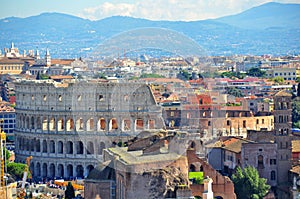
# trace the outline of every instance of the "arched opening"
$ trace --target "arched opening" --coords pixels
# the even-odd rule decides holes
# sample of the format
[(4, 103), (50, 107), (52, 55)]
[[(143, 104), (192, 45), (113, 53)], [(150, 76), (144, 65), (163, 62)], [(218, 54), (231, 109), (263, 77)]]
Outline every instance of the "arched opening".
[(73, 142), (69, 141), (67, 143), (67, 154), (73, 154)]
[(218, 199), (222, 199), (224, 198), (220, 196), (216, 196), (213, 198)]
[(37, 176), (41, 176), (41, 167), (39, 162), (37, 162), (35, 170), (35, 175)]
[(58, 126), (57, 124), (58, 129), (56, 130), (60, 131), (63, 131), (64, 129), (64, 120), (65, 119), (61, 118), (59, 119), (58, 120)]
[(55, 143), (52, 139), (50, 142), (50, 153), (55, 153)]
[(64, 142), (60, 141), (58, 143), (58, 152), (59, 154), (63, 154), (63, 143)]
[(87, 175), (88, 177), (88, 175), (94, 168), (94, 166), (92, 165), (88, 165), (86, 169), (87, 171), (86, 177)]
[(55, 177), (56, 176), (55, 173), (55, 166), (52, 162), (52, 164), (50, 164), (50, 175), (51, 177)]
[(58, 177), (63, 178), (64, 176), (64, 166), (61, 164), (59, 164), (58, 167)]
[(74, 120), (71, 118), (70, 117), (67, 121), (66, 126), (67, 127), (66, 130), (69, 131), (73, 131), (74, 129)]
[(189, 172), (196, 172), (196, 168), (195, 165), (191, 164), (189, 168)]
[(47, 177), (48, 176), (47, 165), (45, 162), (42, 167), (42, 177)]
[(276, 179), (276, 172), (275, 171), (271, 171), (271, 180), (275, 181)]
[(27, 115), (26, 120), (26, 129), (29, 129), (30, 127), (29, 115), (28, 117)]
[(77, 154), (83, 154), (83, 145), (82, 141), (77, 141), (76, 146), (76, 150)]
[(43, 151), (41, 152), (46, 153), (47, 153), (47, 141), (45, 140), (43, 140), (43, 145), (42, 143)]
[(35, 174), (35, 165), (33, 161), (30, 165), (29, 171), (33, 177)]
[(47, 131), (48, 129), (48, 122), (47, 117), (43, 117), (42, 122), (42, 129), (43, 131)]
[(190, 143), (190, 147), (191, 149), (195, 149), (196, 147), (196, 145), (194, 141), (191, 141)]
[(118, 125), (117, 120), (116, 118), (112, 118), (110, 121), (109, 128), (109, 130), (113, 130), (118, 129)]
[(31, 118), (31, 127), (29, 128), (34, 129), (35, 129), (35, 123), (33, 115)]
[(68, 166), (67, 164), (67, 174), (69, 178), (72, 178), (73, 176), (73, 167), (70, 163)]
[(39, 130), (43, 129), (42, 128), (41, 119), (41, 117), (37, 117), (37, 127), (35, 127)]
[(264, 167), (264, 159), (262, 155), (259, 155), (257, 161), (258, 159), (258, 164), (257, 162), (258, 166), (257, 165), (258, 169), (263, 169)]
[(94, 129), (94, 120), (95, 119), (91, 118), (87, 120), (86, 125), (87, 131), (93, 131)]
[(35, 139), (31, 139), (30, 144), (31, 142), (30, 147), (30, 151), (33, 152), (34, 152), (34, 147), (35, 149), (34, 142), (35, 144)]
[(106, 128), (106, 122), (104, 118), (100, 118), (98, 121), (97, 126), (97, 131), (104, 131)]
[(150, 120), (148, 121), (149, 127), (149, 129), (155, 129), (155, 120)]
[(199, 169), (200, 172), (203, 172), (203, 166), (201, 165)]
[(87, 144), (87, 154), (94, 154), (94, 146), (93, 142), (89, 141)]
[(101, 155), (103, 154), (103, 149), (105, 149), (105, 143), (103, 142), (101, 142), (98, 148), (98, 154)]
[(49, 125), (50, 131), (52, 131), (56, 130), (56, 127), (55, 118), (51, 118), (50, 121)]
[(84, 176), (84, 169), (82, 165), (78, 165), (76, 168), (76, 177), (78, 177), (83, 178)]
[(76, 130), (79, 131), (83, 131), (83, 120), (84, 119), (80, 118), (76, 120)]
[(144, 123), (143, 119), (136, 119), (136, 124), (135, 122), (136, 128), (136, 130), (143, 130), (144, 128)]
[(126, 131), (130, 131), (131, 127), (130, 119), (124, 119), (123, 122), (123, 130)]

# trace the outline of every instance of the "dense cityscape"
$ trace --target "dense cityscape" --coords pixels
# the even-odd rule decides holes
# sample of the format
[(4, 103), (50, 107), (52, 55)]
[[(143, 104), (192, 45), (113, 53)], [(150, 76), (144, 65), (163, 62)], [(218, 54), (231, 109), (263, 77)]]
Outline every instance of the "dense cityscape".
[[(215, 54), (205, 50), (198, 43), (184, 35), (173, 30), (154, 27), (128, 31), (106, 40), (100, 46), (86, 49), (87, 53), (83, 53), (74, 46), (68, 55), (68, 48), (41, 42), (34, 49), (28, 48), (37, 44), (23, 43), (21, 37), (13, 41), (4, 40), (6, 33), (2, 33), (1, 45), (10, 42), (9, 46), (0, 46), (0, 102), (1, 154), (0, 199), (47, 198), (84, 199), (163, 199), (296, 199), (300, 197), (300, 55), (296, 44), (287, 51), (281, 53), (285, 48), (261, 55), (237, 54), (224, 49), (224, 55), (219, 55), (222, 50)], [(55, 53), (52, 57), (52, 46)]]

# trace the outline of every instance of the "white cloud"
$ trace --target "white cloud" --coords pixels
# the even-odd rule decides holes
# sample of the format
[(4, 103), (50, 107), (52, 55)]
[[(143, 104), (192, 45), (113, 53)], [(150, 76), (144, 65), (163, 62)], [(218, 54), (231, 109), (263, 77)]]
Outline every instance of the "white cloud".
[[(119, 15), (124, 16), (129, 16), (154, 20), (180, 20), (185, 21), (198, 20), (210, 18), (215, 18), (219, 17), (238, 13), (255, 6), (272, 1), (270, 0), (200, 0), (184, 0), (186, 1), (178, 0), (145, 0), (141, 1), (135, 1), (132, 3), (113, 3), (107, 2), (103, 3), (96, 7), (85, 8), (80, 16), (86, 18), (93, 20), (100, 19), (111, 16)], [(277, 2), (288, 3), (300, 3), (300, 0), (277, 0)]]

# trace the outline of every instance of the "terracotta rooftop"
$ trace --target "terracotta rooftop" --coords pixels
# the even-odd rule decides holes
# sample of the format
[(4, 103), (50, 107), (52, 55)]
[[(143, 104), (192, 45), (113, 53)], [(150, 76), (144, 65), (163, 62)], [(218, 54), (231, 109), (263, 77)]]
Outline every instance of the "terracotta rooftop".
[(76, 60), (74, 59), (52, 59), (51, 62), (52, 65), (58, 64), (61, 65), (72, 65), (70, 64)]
[(0, 58), (0, 64), (24, 64), (24, 61), (18, 58), (12, 58), (2, 57), (4, 58)]
[(292, 152), (300, 152), (300, 140), (292, 140)]

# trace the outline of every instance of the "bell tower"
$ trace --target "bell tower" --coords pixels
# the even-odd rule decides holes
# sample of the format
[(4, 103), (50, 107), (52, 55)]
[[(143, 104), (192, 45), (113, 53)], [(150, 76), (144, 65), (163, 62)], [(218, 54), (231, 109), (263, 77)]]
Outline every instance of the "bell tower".
[(292, 94), (287, 91), (283, 90), (278, 92), (274, 95), (274, 133), (275, 141), (277, 144), (277, 181), (278, 185), (283, 184), (288, 182), (288, 172), (291, 168), (292, 163), (291, 158), (291, 152), (292, 154), (291, 147), (292, 149), (291, 141), (293, 137), (292, 132)]
[(46, 66), (50, 67), (48, 66), (51, 66), (51, 59), (48, 47), (46, 50), (45, 60), (46, 64)]

